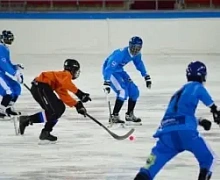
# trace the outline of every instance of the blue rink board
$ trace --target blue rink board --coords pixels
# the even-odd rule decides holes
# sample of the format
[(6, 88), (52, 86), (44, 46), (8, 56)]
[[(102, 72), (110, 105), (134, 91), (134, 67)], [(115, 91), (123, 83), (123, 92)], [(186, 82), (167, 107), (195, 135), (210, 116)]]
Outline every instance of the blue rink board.
[(103, 19), (164, 19), (195, 18), (220, 18), (220, 11), (203, 11), (205, 12), (197, 11), (198, 12), (192, 11), (188, 12), (188, 11), (160, 11), (156, 12), (79, 12), (61, 13), (57, 12), (51, 13), (52, 12), (44, 13), (0, 13), (0, 19), (56, 19), (62, 19), (66, 20), (70, 19), (77, 19), (81, 20), (86, 19), (98, 19), (96, 20)]

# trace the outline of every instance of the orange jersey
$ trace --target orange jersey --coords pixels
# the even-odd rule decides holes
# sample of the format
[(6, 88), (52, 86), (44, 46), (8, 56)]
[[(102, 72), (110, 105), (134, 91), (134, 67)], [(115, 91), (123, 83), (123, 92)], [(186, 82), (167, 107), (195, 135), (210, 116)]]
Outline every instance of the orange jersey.
[(43, 72), (37, 77), (34, 79), (38, 82), (40, 82), (48, 84), (58, 95), (63, 102), (67, 105), (71, 107), (72, 107), (76, 105), (77, 101), (68, 94), (68, 90), (69, 91), (75, 94), (78, 90), (78, 89), (72, 82), (72, 76), (70, 72), (68, 71), (49, 71), (47, 72)]

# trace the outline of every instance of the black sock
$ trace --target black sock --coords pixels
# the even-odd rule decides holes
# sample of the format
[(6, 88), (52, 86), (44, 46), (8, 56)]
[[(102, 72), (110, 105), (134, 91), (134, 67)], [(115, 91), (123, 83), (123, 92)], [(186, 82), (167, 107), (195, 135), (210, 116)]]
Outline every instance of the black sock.
[(113, 111), (113, 115), (118, 115), (120, 110), (121, 110), (121, 109), (123, 105), (124, 101), (117, 99), (116, 100), (115, 105)]
[(53, 128), (57, 122), (58, 121), (48, 121), (48, 123), (47, 121), (43, 130), (50, 132), (54, 129)]
[(14, 96), (16, 97), (13, 97), (11, 101), (15, 103), (17, 101), (18, 97), (19, 96)]
[(136, 103), (136, 101), (133, 101), (133, 100), (129, 98), (128, 103), (128, 107), (126, 115), (127, 113), (128, 115), (134, 110)]
[(10, 101), (12, 100), (12, 96), (10, 95), (7, 95), (3, 96), (3, 98), (1, 102), (1, 106), (2, 105), (5, 107), (9, 106)]
[(42, 123), (46, 120), (43, 119), (42, 112), (39, 112), (34, 114), (29, 116), (30, 117), (30, 121), (33, 123)]

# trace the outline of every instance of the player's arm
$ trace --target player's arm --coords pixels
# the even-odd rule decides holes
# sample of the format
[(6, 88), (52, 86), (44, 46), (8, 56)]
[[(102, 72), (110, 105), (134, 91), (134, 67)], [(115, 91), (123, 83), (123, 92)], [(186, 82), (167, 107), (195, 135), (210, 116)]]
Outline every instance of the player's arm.
[(122, 60), (122, 58), (123, 58), (121, 53), (119, 52), (115, 52), (117, 53), (112, 54), (109, 58), (106, 68), (104, 70), (104, 80), (106, 81), (110, 81), (110, 76), (111, 78), (112, 73), (114, 73), (117, 69)]
[(56, 90), (56, 92), (60, 98), (66, 105), (70, 107), (74, 107), (77, 103), (77, 101), (73, 98), (71, 97), (67, 90), (63, 88), (60, 88)]
[(118, 52), (115, 53), (111, 55), (113, 56), (110, 56), (106, 67), (104, 70), (103, 75), (104, 73), (104, 84), (103, 82), (104, 87), (103, 88), (105, 93), (110, 93), (110, 89), (111, 83), (110, 79), (112, 74), (116, 71), (119, 65), (122, 61), (123, 57), (122, 53)]
[(209, 131), (211, 128), (212, 122), (210, 120), (203, 118), (198, 118), (198, 124), (204, 128), (204, 130)]
[(5, 72), (6, 74), (6, 72), (12, 76), (13, 76), (17, 73), (16, 72), (13, 68), (13, 67), (10, 62), (8, 62), (7, 52), (5, 52), (5, 51), (1, 46), (0, 51), (0, 66), (1, 70)]
[(199, 98), (206, 106), (210, 108), (212, 115), (213, 113), (213, 118), (215, 123), (220, 124), (220, 112), (212, 99), (212, 98), (204, 86), (200, 86), (199, 90), (198, 88), (199, 94)]
[(90, 101), (91, 101), (90, 94), (88, 93), (86, 93), (82, 91), (75, 86), (76, 85), (72, 83), (71, 78), (72, 77), (66, 77), (61, 80), (60, 81), (62, 85), (62, 87), (73, 93), (84, 103)]
[(151, 88), (151, 85), (152, 83), (150, 75), (148, 74), (145, 66), (141, 57), (141, 54), (139, 54), (133, 61), (134, 64), (137, 70), (140, 71), (141, 74), (144, 79), (145, 79), (147, 88)]
[(20, 83), (24, 82), (23, 81), (23, 77), (21, 73), (21, 72), (15, 70), (11, 64), (9, 62), (8, 64), (7, 58), (3, 50), (1, 48), (0, 51), (0, 66), (1, 72), (2, 70), (5, 74), (6, 75), (11, 78), (11, 79)]
[(64, 103), (70, 107), (75, 107), (78, 113), (83, 115), (86, 116), (86, 110), (81, 101), (77, 101), (73, 98), (70, 95), (66, 89), (62, 88), (61, 88), (57, 90), (56, 91), (57, 95), (58, 94), (60, 98)]

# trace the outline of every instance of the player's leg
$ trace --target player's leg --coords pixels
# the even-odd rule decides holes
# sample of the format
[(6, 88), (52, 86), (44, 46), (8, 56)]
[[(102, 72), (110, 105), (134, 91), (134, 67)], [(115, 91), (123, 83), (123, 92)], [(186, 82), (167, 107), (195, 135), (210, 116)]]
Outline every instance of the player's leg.
[(126, 113), (125, 116), (126, 121), (138, 122), (142, 122), (140, 121), (142, 120), (134, 115), (134, 110), (137, 100), (139, 96), (139, 90), (137, 86), (133, 83), (133, 81), (129, 82), (128, 83), (128, 97), (129, 95), (128, 104), (128, 108)]
[(21, 115), (21, 112), (15, 110), (14, 105), (18, 99), (19, 95), (20, 97), (21, 91), (21, 86), (18, 82), (11, 80), (9, 80), (9, 82), (12, 92), (12, 98), (9, 104), (10, 108), (8, 110), (8, 114), (11, 115)]
[[(21, 116), (20, 122), (24, 122), (23, 125), (26, 126), (30, 123), (39, 123), (46, 122), (44, 127), (40, 135), (40, 139), (42, 140), (47, 139), (45, 140), (50, 140), (52, 141), (57, 140), (57, 137), (51, 135), (50, 133), (57, 122), (57, 120), (61, 117), (65, 110), (65, 106), (61, 100), (57, 98), (56, 94), (53, 91), (47, 84), (38, 83), (32, 85), (31, 90), (32, 94), (34, 98), (41, 106), (44, 110), (43, 112), (40, 112), (30, 116)], [(19, 124), (22, 126), (22, 123)]]
[(1, 97), (0, 108), (0, 117), (3, 118), (6, 116), (8, 116), (8, 112), (7, 112), (9, 108), (9, 104), (11, 101), (13, 97), (12, 94), (13, 94), (12, 90), (9, 85), (8, 80), (9, 79), (4, 76), (5, 75), (0, 75), (0, 94), (2, 98)]
[(124, 121), (120, 120), (119, 113), (122, 107), (124, 102), (127, 98), (127, 90), (124, 82), (122, 77), (121, 77), (120, 73), (114, 73), (111, 77), (111, 88), (113, 89), (117, 96), (116, 99), (112, 114), (111, 121), (114, 123), (124, 123)]
[[(187, 150), (191, 152), (192, 152), (198, 161), (199, 163), (200, 168), (200, 172), (198, 178), (198, 180), (210, 180), (211, 178), (212, 173), (212, 169), (214, 165), (215, 161), (215, 157), (214, 153), (211, 149), (210, 147), (205, 141), (202, 136), (199, 135), (198, 132), (193, 132), (195, 133), (191, 133), (191, 138), (190, 142), (188, 139)], [(190, 135), (189, 133), (186, 134)]]
[(153, 180), (154, 178), (157, 174), (163, 167), (163, 166), (175, 156), (180, 152), (175, 150), (173, 147), (173, 146), (170, 134), (164, 134), (157, 142), (155, 146), (152, 149), (150, 156), (147, 158), (145, 166), (140, 169), (134, 180)]

